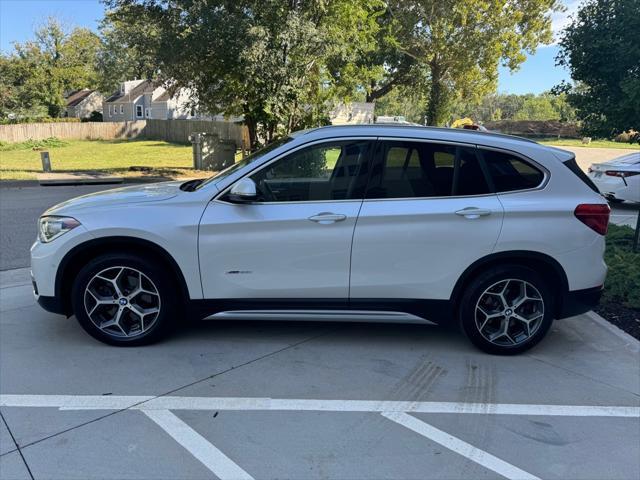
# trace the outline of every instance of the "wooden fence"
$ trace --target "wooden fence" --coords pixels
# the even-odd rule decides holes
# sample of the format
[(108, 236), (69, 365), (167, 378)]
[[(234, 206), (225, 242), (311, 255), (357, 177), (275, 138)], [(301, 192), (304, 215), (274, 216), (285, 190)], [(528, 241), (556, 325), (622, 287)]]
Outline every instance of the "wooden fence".
[(172, 142), (187, 143), (191, 134), (196, 133), (202, 133), (217, 134), (223, 140), (231, 140), (235, 142), (237, 147), (247, 149), (249, 144), (248, 131), (245, 126), (230, 122), (218, 121), (194, 120), (151, 120), (146, 120), (146, 124), (143, 134), (145, 138), (161, 140)]
[(29, 139), (38, 140), (54, 137), (64, 140), (77, 140), (84, 139), (95, 140), (102, 139), (106, 140), (140, 138), (163, 140), (171, 142), (188, 143), (190, 134), (198, 132), (204, 132), (218, 135), (222, 140), (233, 140), (239, 148), (248, 149), (248, 132), (245, 126), (229, 122), (213, 121), (171, 120), (148, 120), (124, 122), (42, 123), (0, 125), (0, 141), (11, 142), (21, 142)]

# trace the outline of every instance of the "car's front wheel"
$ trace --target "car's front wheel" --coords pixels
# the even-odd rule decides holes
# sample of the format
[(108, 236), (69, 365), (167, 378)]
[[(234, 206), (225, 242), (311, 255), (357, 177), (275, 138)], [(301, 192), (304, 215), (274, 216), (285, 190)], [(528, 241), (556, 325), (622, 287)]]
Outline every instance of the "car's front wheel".
[(72, 290), (72, 302), (75, 315), (81, 326), (96, 339), (112, 345), (141, 345), (155, 342), (167, 333), (172, 325), (178, 303), (172, 283), (163, 270), (152, 260), (126, 253), (102, 255), (88, 262), (77, 275)]
[(536, 345), (547, 333), (553, 321), (553, 297), (545, 280), (536, 272), (526, 267), (514, 266), (505, 266), (486, 271), (471, 282), (463, 296), (459, 312), (460, 316), (459, 321), (464, 332), (474, 345), (488, 353), (507, 355), (520, 353)]

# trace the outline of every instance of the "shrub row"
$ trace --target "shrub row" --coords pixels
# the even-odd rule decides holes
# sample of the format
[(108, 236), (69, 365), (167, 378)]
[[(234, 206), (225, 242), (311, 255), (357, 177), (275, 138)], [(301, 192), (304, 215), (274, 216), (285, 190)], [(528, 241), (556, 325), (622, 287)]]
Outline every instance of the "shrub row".
[(632, 248), (634, 234), (634, 230), (627, 226), (610, 225), (606, 240), (605, 260), (609, 268), (602, 300), (602, 304), (619, 304), (632, 309), (640, 310), (640, 252), (634, 252)]
[(34, 150), (38, 150), (46, 148), (50, 148), (61, 147), (69, 145), (69, 142), (54, 137), (50, 137), (42, 140), (36, 140), (30, 139), (26, 141), (13, 143), (0, 141), (0, 151), (27, 150), (29, 149)]

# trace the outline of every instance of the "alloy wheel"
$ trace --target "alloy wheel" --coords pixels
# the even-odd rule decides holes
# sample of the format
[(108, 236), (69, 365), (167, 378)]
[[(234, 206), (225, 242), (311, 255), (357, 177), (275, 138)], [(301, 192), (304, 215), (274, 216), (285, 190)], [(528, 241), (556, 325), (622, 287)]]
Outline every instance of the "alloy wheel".
[(93, 324), (105, 333), (112, 336), (129, 338), (138, 336), (148, 331), (155, 323), (159, 315), (161, 306), (161, 300), (156, 286), (145, 274), (134, 268), (122, 266), (114, 266), (103, 270), (93, 276), (88, 283), (84, 293), (84, 304), (86, 313)]
[(519, 279), (507, 279), (495, 283), (486, 289), (478, 299), (475, 309), (475, 322), (479, 332), (488, 341), (499, 346), (514, 346), (524, 343), (537, 332), (544, 319), (544, 302), (542, 296), (536, 287), (530, 283)]

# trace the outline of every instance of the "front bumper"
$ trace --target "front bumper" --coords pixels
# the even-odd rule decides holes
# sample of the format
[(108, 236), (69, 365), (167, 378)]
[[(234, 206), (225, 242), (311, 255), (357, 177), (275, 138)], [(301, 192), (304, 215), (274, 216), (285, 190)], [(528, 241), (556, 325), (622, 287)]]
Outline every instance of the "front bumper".
[(563, 297), (560, 311), (557, 317), (559, 319), (575, 316), (591, 310), (598, 305), (603, 291), (603, 286), (573, 291), (568, 291)]
[(62, 302), (60, 298), (56, 297), (52, 297), (39, 295), (37, 298), (37, 303), (45, 310), (52, 313), (66, 315), (64, 316), (69, 316), (69, 312), (67, 312), (65, 307)]

